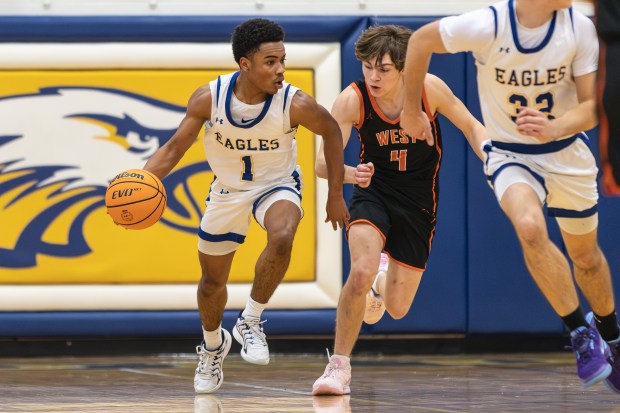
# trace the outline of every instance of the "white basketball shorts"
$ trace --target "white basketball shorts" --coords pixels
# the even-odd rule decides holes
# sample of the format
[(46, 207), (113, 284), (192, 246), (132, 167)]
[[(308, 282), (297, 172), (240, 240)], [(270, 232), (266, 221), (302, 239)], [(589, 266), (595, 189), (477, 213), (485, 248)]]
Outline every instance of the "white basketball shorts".
[(598, 170), (595, 159), (589, 147), (589, 140), (583, 132), (570, 138), (537, 145), (532, 145), (492, 141), (485, 141), (483, 148), (487, 156), (484, 168), (488, 181), (495, 193), (497, 200), (501, 200), (508, 187), (516, 183), (523, 183), (533, 187), (542, 205), (546, 203), (548, 215), (555, 217), (559, 225), (565, 232), (577, 235), (588, 233), (595, 229), (598, 224), (597, 204), (598, 200), (597, 174)]
[(264, 229), (264, 218), (269, 207), (279, 200), (286, 200), (294, 203), (300, 210), (303, 218), (303, 210), (301, 206), (301, 193), (303, 186), (303, 177), (298, 165), (296, 169), (289, 177), (264, 187), (250, 190), (240, 190), (224, 186), (216, 178), (212, 183), (206, 203), (206, 209), (201, 221), (199, 230), (198, 251), (210, 255), (224, 255), (234, 251), (244, 242), (249, 229), (252, 214), (258, 224)]

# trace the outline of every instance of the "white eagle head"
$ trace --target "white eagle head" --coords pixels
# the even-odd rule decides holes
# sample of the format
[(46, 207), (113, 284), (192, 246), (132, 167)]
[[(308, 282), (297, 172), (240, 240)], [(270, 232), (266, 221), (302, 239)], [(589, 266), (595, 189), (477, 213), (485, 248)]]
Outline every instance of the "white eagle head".
[[(171, 138), (185, 113), (185, 107), (131, 92), (108, 88), (59, 86), (40, 89), (38, 93), (0, 97), (0, 200), (4, 196), (3, 209), (7, 210), (21, 199), (53, 185), (56, 189), (39, 211), (21, 231), (16, 241), (0, 243), (0, 267), (26, 267), (36, 265), (36, 255), (41, 253), (62, 256), (77, 256), (90, 252), (82, 231), (83, 222), (90, 212), (103, 206), (103, 198), (110, 179), (120, 171), (131, 168), (140, 168), (153, 153)], [(43, 241), (43, 234), (65, 209), (78, 202), (87, 205), (70, 226), (67, 244), (51, 244)], [(174, 187), (193, 173), (207, 169), (206, 162), (170, 175), (171, 181), (166, 186)], [(171, 199), (172, 206), (177, 207), (175, 200)], [(12, 244), (12, 248), (2, 248)]]

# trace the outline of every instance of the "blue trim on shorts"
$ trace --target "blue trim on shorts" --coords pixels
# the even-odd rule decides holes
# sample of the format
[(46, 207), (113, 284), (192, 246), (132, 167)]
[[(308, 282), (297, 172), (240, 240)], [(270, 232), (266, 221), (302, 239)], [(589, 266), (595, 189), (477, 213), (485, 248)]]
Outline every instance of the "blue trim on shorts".
[(514, 166), (522, 168), (529, 172), (541, 185), (545, 191), (546, 194), (548, 194), (545, 184), (544, 178), (532, 170), (527, 166), (519, 163), (513, 162), (511, 163), (506, 163), (501, 165), (491, 176), (487, 176), (487, 178), (491, 183), (494, 188), (495, 179), (496, 180), (501, 171), (503, 171), (505, 168)]
[(205, 201), (205, 203), (209, 202), (210, 198), (210, 196), (213, 184), (217, 178), (214, 174), (214, 178), (210, 185), (207, 197)]
[(301, 201), (302, 197), (301, 194), (298, 192), (289, 187), (275, 187), (265, 193), (258, 198), (253, 204), (252, 210), (252, 214), (256, 220), (256, 218), (255, 213), (258, 206), (262, 201), (264, 198), (278, 191), (283, 190), (287, 190), (297, 195), (300, 199)]
[[(531, 155), (551, 153), (560, 151), (568, 147), (578, 139), (583, 140), (589, 147), (589, 140), (584, 133), (579, 133), (568, 138), (541, 144), (531, 144), (513, 143), (497, 141), (491, 141), (492, 146), (496, 148), (522, 154), (533, 154)], [(487, 146), (485, 144), (484, 150), (488, 153)]]
[(572, 210), (560, 208), (554, 208), (548, 207), (547, 211), (547, 215), (552, 217), (563, 218), (584, 218), (592, 216), (597, 213), (597, 205), (595, 205), (588, 209), (581, 211)]
[[(301, 191), (301, 182), (299, 173), (297, 171), (295, 169), (291, 175), (296, 183), (295, 187), (300, 193)], [(300, 194), (300, 198), (301, 200), (301, 196)]]
[(206, 241), (211, 242), (218, 242), (231, 241), (240, 244), (244, 243), (246, 236), (230, 232), (225, 234), (211, 234), (206, 232), (200, 228), (199, 229), (198, 234), (200, 238)]

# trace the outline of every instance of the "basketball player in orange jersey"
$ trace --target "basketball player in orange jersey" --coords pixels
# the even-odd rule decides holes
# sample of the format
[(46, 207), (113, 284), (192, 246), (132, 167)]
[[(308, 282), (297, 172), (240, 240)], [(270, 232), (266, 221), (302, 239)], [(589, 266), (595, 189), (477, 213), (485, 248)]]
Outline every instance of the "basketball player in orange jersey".
[(302, 175), (298, 165), (295, 133), (300, 125), (321, 136), (327, 149), (329, 191), (327, 203), (327, 219), (335, 229), (346, 226), (349, 215), (342, 193), (343, 175), (343, 152), (340, 128), (331, 115), (311, 97), (284, 81), (285, 63), (284, 31), (276, 23), (263, 19), (251, 19), (235, 28), (232, 37), (233, 54), (240, 71), (225, 75), (196, 90), (189, 100), (186, 115), (171, 140), (155, 153), (143, 168), (162, 178), (168, 174), (194, 142), (202, 126), (206, 124), (204, 142), (207, 159), (215, 175), (206, 203), (207, 207), (199, 228), (198, 253), (202, 274), (198, 289), (198, 305), (203, 327), (204, 343), (197, 347), (199, 361), (194, 380), (196, 393), (212, 393), (221, 386), (223, 378), (222, 363), (231, 346), (231, 334), (220, 326), (227, 299), (226, 286), (235, 252), (247, 235), (251, 214), (267, 233), (267, 244), (255, 265), (255, 276), (250, 297), (233, 330), (233, 336), (242, 345), (241, 356), (248, 362), (262, 365), (269, 363), (269, 352), (260, 315), (284, 276), (289, 264), (294, 236), (303, 213), (301, 206)]
[[(360, 164), (355, 167), (345, 166), (345, 183), (356, 184), (350, 203), (351, 221), (347, 229), (351, 261), (350, 273), (339, 298), (334, 350), (323, 375), (313, 385), (313, 395), (331, 394), (340, 395), (349, 393), (351, 376), (350, 355), (358, 336), (362, 321), (377, 322), (385, 309), (395, 320), (404, 317), (409, 310), (424, 272), (434, 236), (439, 188), (438, 178), (442, 154), (442, 138), (437, 118), (440, 112), (461, 130), (481, 158), (480, 144), (486, 139), (485, 129), (469, 112), (443, 81), (429, 73), (426, 77), (422, 105), (433, 125), (433, 131), (437, 144), (432, 147), (403, 133), (399, 123), (405, 95), (403, 70), (407, 45), (412, 30), (401, 26), (386, 25), (372, 27), (363, 32), (355, 47), (356, 58), (362, 62), (363, 78), (353, 83), (341, 92), (333, 105), (332, 114), (339, 123), (345, 145), (348, 140), (353, 126), (358, 130), (361, 142)], [(327, 177), (326, 155), (330, 153), (321, 147), (316, 165), (317, 175)], [(386, 253), (390, 261), (387, 272), (377, 270), (382, 250)]]
[[(432, 53), (472, 51), (476, 60), (478, 85), (483, 119), (491, 140), (485, 143), (485, 172), (501, 207), (512, 223), (522, 247), (528, 270), (550, 304), (569, 330), (576, 358), (578, 379), (585, 388), (603, 380), (615, 392), (620, 393), (620, 336), (609, 267), (597, 241), (598, 213), (597, 166), (584, 131), (596, 126), (595, 103), (595, 84), (598, 56), (598, 44), (594, 25), (590, 19), (572, 8), (570, 0), (504, 0), (489, 7), (460, 15), (447, 17), (424, 26), (413, 34), (409, 43), (405, 72), (407, 79), (407, 98), (402, 115), (402, 128), (423, 138), (430, 136), (432, 130), (418, 102)], [(574, 277), (568, 259), (550, 239), (544, 215), (544, 205), (548, 215), (555, 217), (573, 267)], [(575, 283), (579, 286), (594, 312), (584, 316)]]

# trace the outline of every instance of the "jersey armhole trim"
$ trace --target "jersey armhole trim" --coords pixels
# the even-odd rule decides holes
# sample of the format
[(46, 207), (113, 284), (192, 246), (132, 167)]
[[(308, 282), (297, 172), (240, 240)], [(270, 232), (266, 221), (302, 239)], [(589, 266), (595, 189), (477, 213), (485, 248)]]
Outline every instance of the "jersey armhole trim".
[(356, 93), (358, 97), (359, 101), (359, 118), (357, 124), (353, 126), (359, 130), (362, 126), (364, 122), (365, 116), (364, 99), (362, 94), (360, 90), (355, 82), (354, 82), (350, 84), (350, 85)]
[(497, 39), (498, 29), (498, 16), (496, 8), (493, 6), (488, 7), (490, 8), (493, 13), (494, 19), (494, 38)]
[(423, 86), (422, 93), (422, 99), (425, 113), (426, 113), (430, 121), (434, 121), (437, 116), (437, 111), (433, 114), (430, 113), (430, 109), (427, 98), (425, 89)]

